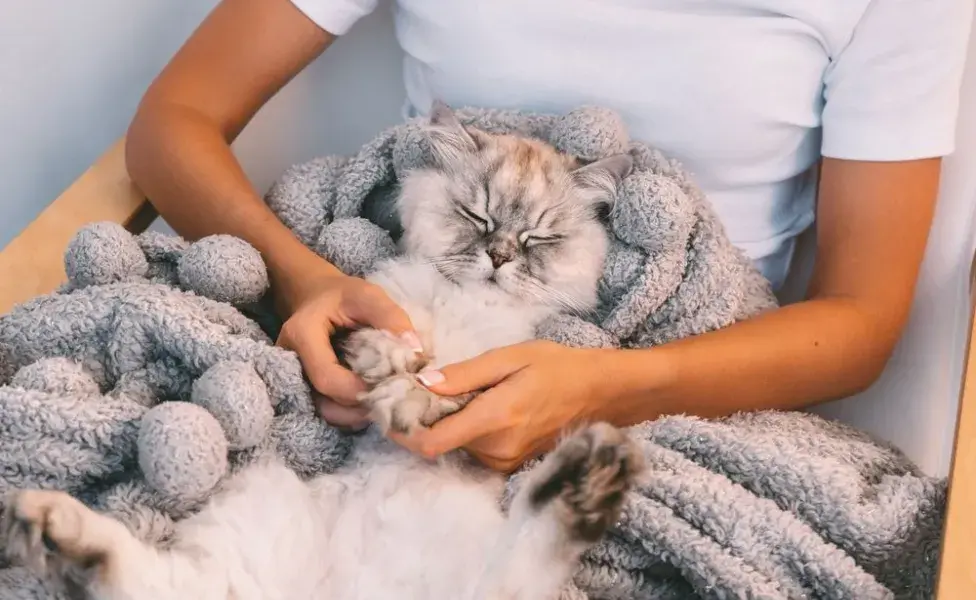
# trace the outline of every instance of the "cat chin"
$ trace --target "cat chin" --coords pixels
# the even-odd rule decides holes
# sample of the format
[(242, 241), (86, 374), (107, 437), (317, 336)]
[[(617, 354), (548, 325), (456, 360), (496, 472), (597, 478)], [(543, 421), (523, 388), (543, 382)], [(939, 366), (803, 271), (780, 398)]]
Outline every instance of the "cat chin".
[(517, 277), (504, 273), (500, 273), (496, 270), (476, 271), (467, 270), (462, 272), (448, 273), (441, 271), (442, 276), (453, 283), (460, 286), (471, 285), (481, 286), (490, 291), (508, 296), (512, 299), (529, 304), (537, 303), (538, 299), (525, 292)]

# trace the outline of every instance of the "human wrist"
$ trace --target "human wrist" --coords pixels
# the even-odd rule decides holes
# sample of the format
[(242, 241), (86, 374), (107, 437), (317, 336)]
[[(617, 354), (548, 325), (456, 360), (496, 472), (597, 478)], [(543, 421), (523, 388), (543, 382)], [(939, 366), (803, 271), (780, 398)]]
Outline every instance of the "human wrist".
[(666, 391), (674, 371), (667, 366), (664, 355), (652, 349), (589, 349), (586, 359), (593, 377), (595, 391), (593, 397), (597, 399), (592, 408), (591, 418), (609, 422), (618, 426), (625, 427), (656, 418), (663, 412), (661, 403), (657, 401)]
[(274, 299), (276, 309), (282, 317), (286, 318), (296, 311), (301, 304), (329, 285), (326, 280), (345, 277), (344, 273), (295, 239), (295, 237), (261, 253), (265, 256), (271, 285), (271, 292)]

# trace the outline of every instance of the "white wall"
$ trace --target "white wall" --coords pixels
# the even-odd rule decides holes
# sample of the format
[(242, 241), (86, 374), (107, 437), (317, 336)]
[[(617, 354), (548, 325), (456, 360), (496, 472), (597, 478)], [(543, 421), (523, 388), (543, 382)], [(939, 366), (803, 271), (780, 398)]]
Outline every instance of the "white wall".
[[(79, 4), (56, 0), (0, 1), (0, 247), (8, 241), (112, 142), (123, 133), (143, 89), (216, 0), (89, 0)], [(959, 151), (947, 161), (942, 195), (909, 331), (881, 382), (862, 396), (818, 408), (820, 413), (843, 418), (899, 445), (928, 472), (945, 474), (949, 461), (966, 325), (966, 276), (976, 234), (976, 170), (970, 168), (976, 158), (976, 111), (969, 107), (959, 123)], [(362, 22), (272, 100), (242, 135), (234, 147), (255, 185), (263, 191), (286, 166), (324, 153), (351, 152), (382, 127), (397, 121), (403, 96), (399, 56), (389, 11), (382, 9)], [(976, 43), (971, 45), (963, 106), (976, 106)]]

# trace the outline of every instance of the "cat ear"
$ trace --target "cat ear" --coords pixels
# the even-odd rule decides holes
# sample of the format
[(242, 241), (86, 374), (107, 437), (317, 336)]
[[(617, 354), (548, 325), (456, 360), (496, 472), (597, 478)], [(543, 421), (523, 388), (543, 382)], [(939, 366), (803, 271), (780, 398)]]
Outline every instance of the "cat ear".
[(443, 101), (435, 99), (430, 107), (429, 122), (431, 126), (431, 134), (432, 148), (438, 160), (445, 164), (450, 164), (457, 161), (463, 155), (479, 151), (483, 146), (485, 140), (481, 132), (465, 127), (451, 108)]
[(572, 171), (571, 175), (575, 186), (582, 191), (593, 202), (611, 207), (615, 199), (619, 185), (632, 172), (634, 163), (633, 158), (629, 153), (621, 153), (604, 158), (582, 166)]

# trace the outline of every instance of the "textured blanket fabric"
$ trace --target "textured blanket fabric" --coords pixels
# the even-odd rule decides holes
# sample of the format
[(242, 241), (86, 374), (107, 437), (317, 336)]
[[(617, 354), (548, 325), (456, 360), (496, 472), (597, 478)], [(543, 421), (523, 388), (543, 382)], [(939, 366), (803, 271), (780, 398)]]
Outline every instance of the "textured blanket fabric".
[[(70, 283), (56, 293), (29, 301), (0, 318), (0, 493), (22, 485), (66, 490), (127, 523), (139, 537), (165, 544), (175, 522), (197, 510), (231, 474), (262, 452), (277, 452), (302, 476), (326, 474), (342, 463), (351, 440), (315, 418), (297, 357), (272, 345), (275, 323), (254, 307), (268, 286), (261, 257), (241, 241), (217, 235), (194, 243), (149, 233), (133, 237), (118, 226), (95, 224), (80, 231), (64, 256)], [(845, 426), (800, 413), (756, 413), (713, 421), (675, 415), (632, 428), (650, 464), (647, 480), (628, 498), (622, 519), (603, 542), (586, 555), (565, 599), (766, 598), (882, 599), (931, 597), (943, 514), (946, 481), (921, 474), (898, 451)], [(627, 149), (635, 156), (635, 171), (625, 182), (609, 221), (613, 242), (601, 284), (599, 311), (589, 318), (562, 317), (544, 324), (539, 335), (576, 346), (646, 347), (726, 326), (776, 305), (767, 282), (729, 242), (704, 197), (681, 167), (647, 146), (629, 140), (618, 116), (606, 110), (584, 108), (562, 116), (481, 110), (458, 111), (464, 122), (495, 132), (515, 131), (539, 137), (588, 161)], [(423, 124), (417, 119), (383, 132), (354, 156), (320, 158), (289, 169), (268, 193), (268, 203), (307, 245), (352, 274), (366, 274), (378, 260), (395, 254), (399, 227), (392, 208), (398, 177), (428, 160)], [(0, 600), (55, 597), (55, 593), (20, 567), (0, 569)], [(523, 471), (511, 476), (505, 501), (520, 484)]]

